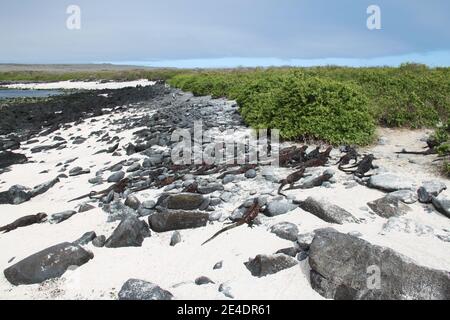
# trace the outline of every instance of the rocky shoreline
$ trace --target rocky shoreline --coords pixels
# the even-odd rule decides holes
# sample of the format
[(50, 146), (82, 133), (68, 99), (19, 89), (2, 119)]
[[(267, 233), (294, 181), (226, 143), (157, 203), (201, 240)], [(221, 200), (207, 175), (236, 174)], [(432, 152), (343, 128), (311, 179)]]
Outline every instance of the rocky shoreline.
[[(154, 86), (85, 92), (54, 98), (47, 102), (0, 109), (0, 224), (18, 228), (0, 235), (0, 246), (5, 249), (0, 256), (0, 268), (5, 271), (0, 283), (0, 298), (85, 299), (436, 299), (450, 299), (450, 200), (446, 199), (448, 180), (431, 173), (433, 157), (395, 155), (402, 147), (422, 144), (426, 132), (406, 133), (392, 132), (377, 145), (358, 150), (361, 156), (374, 154), (373, 165), (362, 175), (343, 172), (336, 164), (349, 150), (331, 148), (309, 146), (302, 151), (287, 142), (281, 144), (282, 155), (287, 157), (280, 167), (194, 164), (181, 166), (172, 164), (172, 152), (178, 141), (172, 141), (172, 134), (181, 128), (193, 132), (195, 123), (201, 120), (203, 129), (213, 136), (240, 136), (249, 132), (239, 115), (237, 105), (231, 101), (193, 96), (157, 82)], [(222, 229), (226, 223), (238, 223), (256, 208), (256, 217), (251, 222), (253, 229), (238, 225), (203, 246), (203, 242)], [(28, 217), (17, 222), (23, 216), (44, 213), (49, 217), (44, 221)], [(204, 149), (209, 144), (206, 138), (201, 145)], [(294, 180), (299, 168), (302, 173)]]

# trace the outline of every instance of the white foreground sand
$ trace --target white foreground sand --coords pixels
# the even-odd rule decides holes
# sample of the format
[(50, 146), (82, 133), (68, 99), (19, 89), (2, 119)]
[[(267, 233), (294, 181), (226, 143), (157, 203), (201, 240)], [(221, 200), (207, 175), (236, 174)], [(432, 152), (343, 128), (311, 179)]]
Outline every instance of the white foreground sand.
[[(282, 248), (292, 247), (292, 243), (281, 239), (268, 231), (271, 226), (279, 222), (287, 221), (298, 225), (300, 233), (307, 233), (319, 228), (331, 225), (298, 208), (287, 214), (271, 218), (261, 217), (262, 225), (252, 228), (240, 227), (220, 236), (205, 246), (199, 245), (222, 227), (222, 223), (216, 222), (204, 228), (181, 231), (182, 242), (174, 247), (168, 246), (172, 232), (155, 234), (145, 240), (142, 247), (117, 249), (97, 248), (90, 244), (86, 247), (94, 253), (94, 259), (75, 270), (66, 272), (60, 279), (46, 281), (41, 285), (13, 286), (0, 273), (0, 299), (115, 299), (123, 283), (131, 277), (153, 282), (172, 292), (176, 299), (227, 299), (218, 290), (219, 285), (225, 282), (229, 284), (236, 299), (323, 299), (309, 284), (309, 268), (307, 260), (296, 267), (262, 278), (253, 277), (243, 263), (259, 254), (271, 254)], [(127, 157), (112, 157), (108, 154), (92, 155), (107, 146), (90, 138), (81, 145), (68, 144), (66, 149), (32, 154), (26, 149), (36, 145), (23, 145), (22, 151), (35, 162), (13, 166), (11, 171), (0, 175), (0, 190), (5, 190), (16, 183), (31, 187), (56, 177), (59, 173), (56, 164), (77, 157), (68, 169), (78, 166), (92, 169), (90, 174), (64, 179), (46, 193), (18, 206), (0, 205), (0, 225), (5, 225), (24, 215), (45, 212), (49, 214), (74, 209), (83, 201), (68, 203), (70, 199), (92, 191), (106, 189), (107, 184), (92, 188), (87, 179), (94, 177), (96, 171), (105, 167), (107, 163), (114, 164)], [(349, 211), (357, 217), (366, 219), (366, 223), (332, 226), (344, 232), (359, 231), (368, 241), (392, 248), (427, 266), (450, 271), (450, 243), (443, 242), (433, 235), (425, 236), (396, 232), (380, 235), (383, 225), (388, 220), (375, 217), (362, 209), (367, 202), (383, 197), (382, 192), (358, 185), (348, 190), (339, 182), (349, 177), (338, 172), (338, 183), (332, 188), (317, 188), (309, 190), (286, 192), (300, 200), (309, 196), (324, 197)], [(60, 224), (54, 225), (46, 223), (19, 229), (7, 234), (0, 234), (0, 271), (28, 256), (52, 245), (67, 241), (74, 241), (87, 231), (94, 231), (99, 235), (109, 236), (118, 223), (106, 223), (107, 214), (99, 208), (78, 214)], [(398, 157), (393, 153), (405, 147), (413, 149), (421, 148), (426, 131), (381, 130), (380, 134), (388, 139), (387, 144), (366, 148), (380, 159), (376, 163), (394, 173), (406, 175), (420, 184), (423, 180), (438, 179), (445, 181), (450, 187), (450, 181), (439, 176), (430, 164), (432, 158), (412, 157), (423, 164), (412, 163), (405, 157)], [(87, 136), (92, 132), (110, 124), (111, 119), (136, 115), (131, 109), (123, 113), (98, 117), (96, 122), (87, 121), (82, 124), (57, 133), (68, 140), (72, 136)], [(413, 204), (413, 211), (405, 217), (434, 228), (438, 234), (444, 229), (450, 230), (450, 220), (434, 211), (428, 213), (421, 204)], [(242, 191), (239, 198), (219, 209), (228, 214), (256, 191), (261, 192), (265, 181), (260, 172), (255, 180), (238, 181)], [(147, 190), (137, 194), (140, 200), (157, 199), (162, 190)], [(139, 128), (120, 131), (121, 146), (125, 145)], [(207, 276), (216, 283), (197, 287), (193, 282), (198, 276)], [(51, 136), (39, 138), (41, 144), (51, 143)], [(288, 169), (275, 169), (282, 178), (288, 173)], [(223, 260), (223, 269), (213, 270), (213, 265)], [(38, 174), (47, 169), (48, 173)]]
[(111, 82), (89, 81), (86, 82), (82, 81), (65, 81), (45, 83), (23, 83), (4, 85), (0, 87), (15, 89), (22, 89), (45, 90), (51, 90), (55, 89), (64, 90), (78, 89), (83, 90), (92, 90), (113, 89), (117, 89), (129, 87), (145, 86), (149, 86), (154, 84), (155, 82), (144, 79), (140, 79), (142, 80), (119, 82)]

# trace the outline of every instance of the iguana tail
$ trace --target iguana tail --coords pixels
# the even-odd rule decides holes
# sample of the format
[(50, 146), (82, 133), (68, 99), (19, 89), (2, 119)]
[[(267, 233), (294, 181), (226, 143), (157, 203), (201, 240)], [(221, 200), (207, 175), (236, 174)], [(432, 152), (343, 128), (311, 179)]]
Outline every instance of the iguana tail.
[(239, 221), (241, 222), (237, 222), (224, 228), (215, 234), (210, 238), (203, 243), (202, 242), (202, 246), (211, 241), (221, 234), (234, 228), (244, 224), (245, 222), (243, 221)]

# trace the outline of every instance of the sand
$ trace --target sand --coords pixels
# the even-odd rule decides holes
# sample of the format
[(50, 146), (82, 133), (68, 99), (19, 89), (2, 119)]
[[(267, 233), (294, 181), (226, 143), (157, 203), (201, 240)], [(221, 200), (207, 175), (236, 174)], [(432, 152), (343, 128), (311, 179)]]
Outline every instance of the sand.
[[(221, 283), (227, 283), (236, 299), (324, 299), (313, 290), (309, 282), (309, 268), (307, 260), (295, 267), (263, 278), (254, 278), (243, 263), (259, 254), (271, 254), (280, 249), (292, 246), (291, 242), (279, 238), (267, 230), (278, 222), (288, 221), (297, 225), (301, 233), (307, 233), (319, 228), (331, 226), (343, 232), (358, 231), (370, 242), (392, 248), (406, 255), (421, 265), (450, 271), (450, 243), (443, 242), (433, 235), (423, 236), (401, 232), (380, 233), (387, 220), (370, 214), (362, 209), (367, 203), (383, 196), (382, 192), (359, 185), (347, 190), (340, 182), (350, 177), (338, 172), (338, 183), (331, 188), (320, 188), (285, 192), (300, 201), (311, 195), (325, 198), (347, 210), (357, 217), (365, 219), (365, 223), (339, 226), (329, 224), (300, 209), (273, 218), (261, 217), (262, 224), (252, 229), (243, 226), (226, 233), (204, 246), (199, 245), (224, 226), (220, 222), (210, 223), (207, 227), (190, 230), (180, 230), (182, 242), (174, 247), (169, 246), (172, 232), (155, 234), (145, 240), (142, 247), (113, 249), (93, 247), (91, 243), (86, 248), (94, 253), (94, 259), (79, 268), (66, 272), (61, 278), (50, 280), (38, 285), (13, 286), (0, 274), (0, 299), (115, 299), (123, 283), (132, 277), (152, 282), (171, 292), (176, 299), (229, 299), (217, 290)], [(26, 149), (36, 145), (24, 145), (20, 151), (25, 153), (35, 162), (11, 167), (11, 171), (0, 175), (0, 189), (5, 190), (16, 183), (31, 187), (56, 177), (59, 169), (55, 164), (79, 157), (70, 167), (79, 166), (92, 169), (90, 174), (64, 179), (46, 193), (18, 206), (0, 205), (0, 225), (7, 224), (24, 215), (45, 212), (49, 214), (77, 208), (83, 201), (68, 203), (69, 199), (91, 191), (106, 189), (107, 183), (93, 188), (87, 181), (109, 162), (113, 164), (128, 157), (112, 157), (108, 154), (92, 155), (97, 151), (106, 147), (93, 137), (80, 145), (69, 144), (66, 149), (32, 154)], [(19, 229), (7, 234), (0, 234), (0, 271), (28, 256), (52, 245), (67, 241), (74, 241), (87, 231), (94, 231), (99, 235), (109, 236), (118, 223), (106, 223), (107, 214), (99, 208), (78, 214), (60, 224), (54, 225), (46, 223)], [(378, 159), (375, 163), (391, 172), (406, 175), (420, 184), (425, 180), (438, 179), (450, 185), (450, 181), (440, 176), (435, 167), (431, 163), (433, 157), (399, 157), (393, 153), (404, 148), (417, 149), (423, 146), (422, 140), (429, 132), (425, 130), (408, 131), (379, 129), (379, 135), (387, 138), (387, 144), (369, 146), (365, 151), (374, 152)], [(434, 228), (437, 233), (450, 228), (450, 220), (435, 211), (428, 212), (422, 204), (412, 204), (413, 211), (405, 217)], [(95, 122), (86, 121), (69, 129), (56, 132), (66, 139), (77, 135), (87, 136), (91, 132), (104, 127), (107, 119), (136, 115), (136, 111), (131, 108), (123, 113), (97, 117)], [(265, 181), (259, 172), (257, 179), (237, 181), (242, 190), (238, 197), (220, 208), (225, 215), (229, 214), (255, 191), (261, 192)], [(148, 190), (137, 193), (139, 200), (156, 200), (163, 190)], [(139, 128), (120, 131), (121, 145), (125, 145)], [(200, 286), (195, 285), (194, 280), (200, 276), (207, 276), (216, 283)], [(275, 169), (281, 177), (289, 173), (288, 169)], [(223, 269), (213, 270), (213, 265), (223, 260)], [(49, 84), (40, 88), (56, 88), (63, 85)], [(41, 137), (39, 143), (48, 143), (49, 137)], [(44, 174), (38, 174), (44, 170), (49, 170)]]

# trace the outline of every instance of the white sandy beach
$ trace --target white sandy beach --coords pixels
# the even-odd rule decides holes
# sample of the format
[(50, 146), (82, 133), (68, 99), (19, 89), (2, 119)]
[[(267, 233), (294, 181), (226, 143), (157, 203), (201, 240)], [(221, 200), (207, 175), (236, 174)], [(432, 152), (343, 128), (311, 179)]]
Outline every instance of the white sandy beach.
[[(388, 232), (382, 235), (383, 227), (387, 220), (369, 213), (366, 204), (383, 196), (383, 192), (358, 185), (348, 189), (341, 183), (350, 177), (336, 170), (338, 183), (329, 188), (320, 187), (308, 190), (286, 191), (287, 195), (302, 201), (311, 195), (325, 198), (365, 221), (360, 224), (331, 225), (300, 209), (272, 218), (261, 216), (262, 224), (252, 229), (242, 226), (224, 234), (204, 246), (199, 245), (224, 226), (221, 222), (210, 223), (207, 227), (180, 231), (182, 242), (174, 247), (168, 246), (173, 232), (153, 233), (139, 248), (98, 248), (89, 243), (86, 248), (94, 253), (94, 259), (75, 270), (68, 271), (60, 278), (47, 281), (41, 284), (13, 286), (0, 274), (0, 299), (115, 299), (123, 283), (132, 277), (155, 283), (172, 293), (176, 299), (228, 299), (217, 290), (220, 283), (228, 283), (235, 299), (324, 299), (310, 286), (308, 259), (297, 266), (262, 278), (253, 277), (243, 263), (259, 254), (272, 254), (281, 249), (292, 246), (292, 242), (279, 238), (267, 230), (275, 223), (287, 221), (297, 225), (301, 233), (308, 233), (320, 228), (331, 226), (342, 232), (360, 231), (363, 238), (373, 243), (392, 248), (424, 266), (450, 271), (450, 243), (442, 241), (432, 234), (421, 236), (413, 232)], [(59, 174), (57, 164), (75, 158), (69, 169), (76, 166), (90, 168), (91, 173), (62, 180), (47, 192), (20, 205), (0, 205), (0, 225), (5, 225), (22, 216), (42, 212), (50, 214), (66, 210), (75, 210), (82, 201), (67, 203), (71, 199), (94, 190), (104, 190), (108, 185), (93, 187), (88, 181), (97, 170), (129, 158), (125, 155), (113, 158), (108, 154), (93, 154), (108, 146), (92, 137), (80, 145), (68, 144), (68, 148), (32, 154), (28, 149), (34, 145), (50, 143), (53, 135), (59, 135), (69, 141), (74, 136), (87, 136), (92, 132), (108, 126), (110, 130), (114, 128), (110, 121), (123, 117), (138, 116), (132, 106), (127, 111), (101, 116), (65, 130), (59, 130), (46, 137), (40, 137), (38, 143), (30, 145), (23, 144), (19, 151), (25, 154), (34, 162), (12, 166), (10, 171), (0, 175), (0, 189), (5, 190), (16, 184), (31, 186), (53, 179)], [(0, 271), (30, 255), (55, 244), (75, 240), (88, 231), (95, 231), (97, 235), (110, 235), (118, 223), (107, 223), (107, 214), (99, 208), (76, 215), (60, 224), (43, 223), (0, 235)], [(431, 163), (434, 157), (410, 156), (398, 156), (393, 153), (403, 148), (420, 149), (423, 145), (422, 139), (428, 134), (427, 130), (399, 130), (379, 129), (379, 135), (386, 138), (387, 143), (368, 147), (364, 151), (374, 153), (377, 158), (376, 164), (390, 172), (413, 179), (418, 185), (427, 180), (441, 180), (450, 186), (450, 180), (443, 178)], [(225, 217), (256, 191), (260, 193), (278, 186), (269, 184), (259, 173), (254, 180), (237, 180), (227, 187), (237, 184), (242, 189), (238, 197), (220, 207)], [(450, 219), (434, 211), (426, 211), (424, 205), (415, 203), (406, 218), (433, 228), (436, 234), (450, 232)], [(85, 89), (116, 88), (127, 85), (148, 85), (148, 82), (139, 81), (119, 84), (83, 83), (77, 87)], [(10, 86), (16, 88), (67, 89), (76, 87), (75, 82)], [(137, 193), (139, 200), (156, 200), (163, 190), (148, 190)], [(137, 128), (118, 131), (121, 145), (127, 145)], [(201, 286), (195, 285), (194, 280), (200, 276), (207, 276), (216, 283)], [(287, 169), (275, 169), (276, 174), (283, 178), (291, 171)], [(223, 269), (213, 270), (213, 265), (223, 260)], [(144, 158), (136, 154), (131, 157)]]

